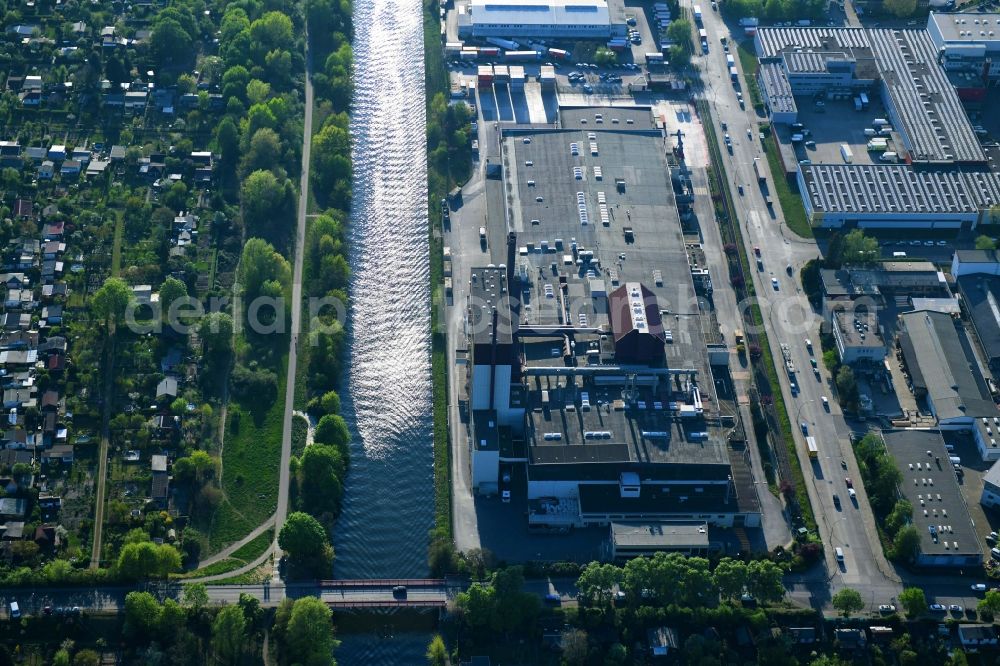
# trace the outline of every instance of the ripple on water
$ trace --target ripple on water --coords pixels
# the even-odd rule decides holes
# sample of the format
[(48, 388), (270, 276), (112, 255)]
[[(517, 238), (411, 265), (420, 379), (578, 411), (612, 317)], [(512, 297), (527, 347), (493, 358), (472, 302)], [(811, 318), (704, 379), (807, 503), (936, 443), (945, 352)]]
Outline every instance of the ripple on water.
[[(354, 5), (355, 88), (350, 129), (353, 143), (354, 199), (350, 237), (352, 278), (350, 287), (351, 309), (345, 370), (344, 415), (352, 432), (351, 467), (346, 486), (343, 512), (334, 532), (336, 578), (426, 576), (427, 534), (433, 523), (432, 400), (430, 367), (429, 252), (427, 236), (425, 114), (422, 17), (420, 0), (375, 0)], [(376, 655), (365, 641), (352, 641), (367, 658), (363, 663), (385, 663), (392, 650)]]

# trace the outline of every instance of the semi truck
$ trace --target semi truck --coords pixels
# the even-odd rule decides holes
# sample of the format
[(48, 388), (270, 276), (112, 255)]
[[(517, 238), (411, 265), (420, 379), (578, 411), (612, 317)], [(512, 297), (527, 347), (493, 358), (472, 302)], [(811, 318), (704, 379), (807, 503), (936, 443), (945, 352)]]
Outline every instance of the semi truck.
[(819, 450), (815, 437), (809, 435), (806, 439), (808, 454), (811, 459), (817, 459)]
[(695, 4), (697, 5), (693, 5), (693, 12), (694, 18), (697, 24), (701, 26), (702, 20), (702, 11), (700, 5)]
[(735, 66), (729, 66), (729, 72), (731, 81), (735, 83), (738, 82), (738, 72)]
[(853, 162), (853, 152), (848, 144), (841, 144), (840, 150), (843, 158), (845, 162), (849, 164)]
[(766, 174), (762, 165), (761, 158), (756, 156), (753, 161), (753, 168), (756, 175), (759, 183), (763, 183), (766, 182)]
[(487, 37), (484, 41), (507, 50), (511, 50), (518, 51), (521, 45), (518, 42), (494, 37)]
[(731, 54), (727, 54), (726, 56), (727, 66), (731, 68), (735, 65), (735, 59), (733, 55)]

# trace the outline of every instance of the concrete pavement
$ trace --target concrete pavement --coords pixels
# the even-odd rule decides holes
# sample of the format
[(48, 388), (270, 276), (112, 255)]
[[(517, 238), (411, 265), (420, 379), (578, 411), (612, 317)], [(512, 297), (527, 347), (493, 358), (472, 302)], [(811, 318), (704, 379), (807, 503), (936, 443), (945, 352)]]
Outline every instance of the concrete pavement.
[[(875, 596), (892, 597), (900, 590), (898, 575), (885, 560), (851, 449), (848, 427), (832, 398), (831, 379), (819, 360), (819, 379), (812, 372), (810, 361), (819, 352), (819, 319), (813, 313), (798, 282), (798, 273), (805, 262), (820, 255), (815, 242), (795, 236), (785, 225), (777, 200), (771, 213), (764, 200), (765, 193), (773, 193), (774, 173), (768, 176), (767, 192), (759, 187), (752, 167), (755, 156), (767, 164), (757, 133), (758, 116), (751, 106), (740, 110), (719, 37), (732, 37), (717, 12), (704, 13), (704, 24), (709, 36), (710, 54), (695, 59), (705, 84), (705, 95), (717, 120), (726, 123), (734, 146), (731, 156), (722, 148), (733, 196), (749, 257), (756, 245), (761, 251), (763, 270), (752, 270), (756, 293), (795, 438), (796, 450), (825, 549), (829, 583), (834, 589), (847, 586), (877, 591)], [(819, 441), (820, 454), (815, 463), (806, 455), (801, 423)], [(797, 371), (793, 380), (785, 372), (781, 346), (785, 345)], [(849, 502), (844, 477), (854, 479), (860, 503), (856, 506)], [(828, 586), (809, 587), (814, 601), (825, 601), (831, 593)], [(845, 552), (845, 564), (838, 567), (833, 552), (839, 546)], [(841, 496), (841, 510), (834, 507), (833, 494)], [(823, 408), (822, 396), (829, 398), (830, 412)], [(806, 348), (805, 339), (813, 341), (813, 354)], [(740, 89), (746, 91), (745, 79), (741, 75)], [(795, 396), (791, 389), (792, 380), (798, 386)], [(847, 463), (847, 471), (841, 468), (841, 459)]]

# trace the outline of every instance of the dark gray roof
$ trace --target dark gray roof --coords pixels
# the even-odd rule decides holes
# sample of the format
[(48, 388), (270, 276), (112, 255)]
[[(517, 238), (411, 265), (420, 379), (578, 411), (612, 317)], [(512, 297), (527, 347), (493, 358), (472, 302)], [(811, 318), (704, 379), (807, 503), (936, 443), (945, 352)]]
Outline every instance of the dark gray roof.
[(957, 281), (958, 287), (972, 320), (975, 330), (990, 363), (1000, 362), (1000, 277), (980, 274), (961, 276)]
[[(998, 414), (997, 406), (990, 400), (982, 381), (973, 374), (970, 360), (967, 356), (958, 330), (951, 316), (939, 312), (915, 311), (901, 315), (908, 339), (909, 350), (904, 344), (904, 353), (911, 372), (917, 367), (923, 377), (929, 399), (939, 420), (946, 420), (967, 417), (991, 417)], [(914, 372), (913, 381), (917, 387), (917, 378)]]
[[(936, 431), (900, 430), (882, 432), (886, 446), (903, 478), (899, 489), (913, 506), (912, 523), (920, 533), (921, 552), (928, 555), (981, 555), (982, 550), (966, 504), (949, 460), (949, 454), (940, 433)], [(931, 526), (937, 534), (931, 534)]]
[(509, 344), (512, 340), (517, 323), (511, 314), (511, 295), (507, 283), (506, 269), (494, 268), (473, 268), (471, 272), (469, 318), (469, 325), (474, 341), (478, 343), (490, 343), (493, 338), (493, 309), (497, 311), (496, 339), (498, 344)]
[(955, 252), (958, 258), (959, 262), (978, 263), (996, 263), (1000, 262), (1000, 254), (995, 250), (958, 249)]

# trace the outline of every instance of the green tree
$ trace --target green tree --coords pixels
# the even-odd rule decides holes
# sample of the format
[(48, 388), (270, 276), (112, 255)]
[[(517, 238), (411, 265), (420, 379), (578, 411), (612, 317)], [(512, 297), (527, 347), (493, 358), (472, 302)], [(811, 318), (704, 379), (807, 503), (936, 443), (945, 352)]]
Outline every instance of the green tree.
[(604, 564), (595, 561), (589, 563), (581, 572), (576, 584), (580, 591), (587, 599), (594, 600), (600, 604), (609, 603), (615, 587), (623, 581), (623, 570), (612, 564)]
[(91, 298), (91, 310), (95, 316), (112, 327), (121, 321), (130, 305), (134, 300), (134, 294), (129, 286), (120, 278), (110, 276)]
[(284, 639), (290, 662), (310, 666), (335, 666), (333, 652), (340, 642), (335, 639), (331, 619), (331, 612), (328, 606), (316, 597), (304, 597), (294, 601), (285, 631)]
[(841, 402), (852, 409), (856, 407), (859, 397), (857, 383), (851, 366), (844, 365), (839, 368), (836, 377), (836, 385)]
[(244, 246), (239, 267), (239, 277), (247, 300), (251, 300), (265, 293), (265, 286), (269, 281), (281, 285), (282, 289), (286, 289), (290, 286), (291, 276), (291, 269), (288, 262), (270, 243), (260, 238), (250, 238)]
[(866, 236), (862, 230), (856, 229), (843, 236), (843, 243), (841, 253), (842, 263), (847, 264), (869, 264), (877, 262), (880, 257), (877, 239)]
[(721, 597), (728, 599), (738, 598), (742, 595), (747, 585), (748, 572), (746, 563), (729, 558), (722, 558), (713, 572), (715, 583)]
[(65, 648), (61, 648), (53, 655), (52, 666), (70, 666), (71, 660), (69, 651)]
[(777, 564), (768, 560), (753, 560), (747, 566), (747, 588), (755, 598), (765, 603), (780, 601), (785, 595), (785, 590), (782, 580), (782, 568)]
[(246, 620), (242, 609), (238, 606), (224, 606), (217, 615), (212, 626), (212, 647), (218, 660), (222, 664), (234, 665), (239, 663), (243, 652), (243, 647), (246, 637)]
[(183, 606), (196, 612), (207, 606), (209, 602), (207, 589), (204, 583), (191, 583), (184, 586), (183, 595)]
[(257, 170), (272, 169), (281, 165), (282, 158), (282, 148), (281, 141), (277, 133), (272, 129), (266, 127), (257, 130), (252, 137), (248, 147), (243, 156), (243, 161), (241, 169), (243, 173), (249, 173)]
[(134, 591), (127, 594), (125, 600), (125, 634), (132, 636), (152, 636), (158, 626), (161, 608), (155, 597), (151, 593)]
[(239, 159), (240, 149), (239, 131), (232, 119), (226, 115), (219, 123), (216, 129), (216, 144), (219, 151), (224, 162), (231, 165), (236, 163)]
[(100, 662), (100, 655), (92, 649), (82, 649), (75, 654), (73, 660), (74, 666), (99, 666)]
[(1000, 591), (992, 590), (988, 590), (985, 594), (983, 599), (978, 602), (977, 609), (979, 613), (991, 616), (1000, 615)]
[(975, 248), (978, 250), (992, 250), (996, 249), (996, 243), (991, 237), (984, 235), (978, 235), (975, 240)]
[(613, 51), (605, 47), (598, 47), (594, 56), (594, 62), (602, 66), (610, 66), (617, 62), (617, 54)]
[(590, 649), (588, 636), (586, 632), (580, 629), (572, 629), (563, 632), (561, 643), (563, 658), (568, 664), (575, 665), (585, 664), (589, 656)]
[(288, 238), (286, 219), (289, 207), (291, 184), (285, 179), (279, 180), (271, 170), (256, 170), (249, 174), (244, 181), (241, 190), (241, 200), (243, 204), (244, 218), (248, 235), (260, 237), (275, 242), (286, 243)]
[(299, 496), (302, 509), (313, 516), (322, 517), (324, 513), (334, 518), (339, 514), (343, 488), (342, 479), (347, 466), (338, 449), (328, 446), (313, 446), (307, 447), (299, 460), (298, 470)]
[(294, 43), (292, 21), (288, 16), (278, 11), (270, 11), (251, 23), (250, 28), (250, 37), (255, 46), (266, 52), (276, 49), (290, 49)]
[(123, 578), (134, 580), (157, 577), (164, 578), (169, 574), (180, 570), (181, 564), (180, 554), (174, 547), (168, 544), (156, 545), (148, 541), (140, 543), (126, 543), (121, 549), (117, 563), (117, 570)]
[(318, 421), (314, 434), (314, 442), (334, 446), (343, 452), (346, 451), (350, 438), (349, 431), (345, 420), (337, 414), (326, 414)]
[(326, 533), (318, 521), (309, 514), (301, 512), (295, 512), (289, 515), (279, 534), (278, 544), (288, 555), (294, 564), (303, 571), (321, 576), (328, 572), (333, 560), (333, 550), (328, 542)]
[(251, 104), (260, 104), (265, 102), (270, 95), (271, 89), (270, 84), (257, 79), (252, 79), (247, 83), (246, 90), (246, 97)]
[(900, 529), (893, 540), (892, 553), (892, 557), (906, 562), (914, 562), (920, 551), (920, 535), (916, 527), (912, 525), (908, 525)]
[(175, 309), (180, 307), (183, 302), (181, 299), (186, 299), (188, 295), (187, 287), (185, 283), (171, 276), (165, 279), (160, 288), (159, 293), (160, 304), (162, 316), (166, 321), (170, 313), (171, 306), (176, 303)]
[(151, 51), (161, 64), (187, 60), (191, 58), (193, 41), (191, 36), (178, 21), (168, 17), (156, 22), (151, 33), (149, 45)]
[(860, 593), (850, 588), (843, 588), (832, 597), (831, 603), (834, 608), (842, 613), (845, 617), (849, 617), (850, 615), (863, 609), (865, 605)]
[(320, 405), (325, 414), (339, 414), (341, 410), (341, 402), (339, 396), (335, 391), (331, 390), (324, 393), (320, 400)]
[(910, 618), (914, 618), (918, 617), (926, 612), (928, 606), (925, 595), (922, 589), (914, 587), (910, 587), (903, 590), (899, 595), (898, 599), (906, 613)]
[(222, 312), (212, 312), (203, 317), (199, 323), (198, 330), (199, 338), (205, 343), (206, 354), (228, 353), (232, 350), (233, 323), (232, 315)]
[(427, 649), (426, 656), (428, 663), (432, 666), (446, 666), (448, 663), (448, 653), (447, 648), (442, 638), (439, 634), (435, 634), (432, 639)]
[(884, 525), (885, 532), (893, 539), (901, 528), (910, 522), (912, 515), (912, 506), (910, 502), (904, 499), (898, 499), (894, 505), (892, 510), (885, 520)]
[(903, 18), (911, 16), (915, 11), (917, 7), (917, 0), (883, 0), (882, 6), (883, 10), (899, 18)]
[(163, 194), (162, 199), (164, 205), (178, 212), (187, 208), (188, 192), (187, 185), (180, 181), (176, 182)]

